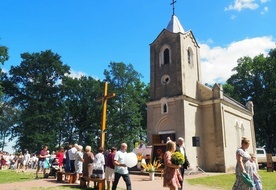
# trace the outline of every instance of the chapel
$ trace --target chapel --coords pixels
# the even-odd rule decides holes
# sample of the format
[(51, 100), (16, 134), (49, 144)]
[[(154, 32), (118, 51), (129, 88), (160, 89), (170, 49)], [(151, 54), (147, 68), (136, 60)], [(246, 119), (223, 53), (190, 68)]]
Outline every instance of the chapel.
[(186, 152), (192, 169), (200, 169), (207, 172), (230, 172), (235, 170), (236, 162), (235, 151), (240, 146), (242, 136), (245, 136), (251, 140), (251, 144), (248, 150), (251, 153), (255, 152), (256, 147), (253, 117), (254, 113), (253, 108), (253, 103), (249, 102), (244, 106), (223, 93), (223, 89), (221, 84), (216, 84), (211, 88), (202, 83), (200, 48), (192, 31), (191, 30), (185, 31), (174, 12), (168, 24), (153, 41), (150, 45), (150, 100), (147, 104), (147, 136), (149, 143), (155, 146), (163, 146), (159, 143), (166, 141), (167, 137), (174, 141), (181, 137), (185, 139)]

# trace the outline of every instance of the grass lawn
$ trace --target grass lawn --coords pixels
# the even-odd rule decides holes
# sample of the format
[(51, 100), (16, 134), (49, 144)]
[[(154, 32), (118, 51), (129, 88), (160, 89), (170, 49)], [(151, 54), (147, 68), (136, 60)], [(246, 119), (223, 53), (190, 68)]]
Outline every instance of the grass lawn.
[[(28, 172), (24, 173), (22, 172), (16, 173), (15, 170), (0, 170), (0, 184), (20, 182), (35, 180), (35, 173), (33, 172)], [(25, 190), (60, 190), (75, 189), (79, 189), (90, 190), (93, 188), (80, 188), (77, 186), (70, 186), (70, 184), (69, 184), (65, 186), (47, 187), (36, 187), (24, 189)], [(42, 174), (40, 172), (39, 177), (42, 178)], [(124, 189), (116, 188), (119, 190), (126, 190)], [(1, 185), (0, 185), (0, 189), (1, 189)]]
[(16, 173), (15, 170), (0, 170), (0, 184), (3, 183), (4, 183), (21, 182), (30, 180), (34, 180), (35, 178), (35, 174), (33, 173), (27, 173), (29, 172), (25, 173), (21, 172), (20, 173)]
[[(211, 176), (202, 178), (188, 179), (187, 180), (188, 183), (192, 185), (201, 185), (209, 187), (218, 189), (227, 190), (232, 189), (232, 187), (235, 181), (235, 174), (223, 174), (221, 175)], [(265, 170), (261, 170), (257, 172), (260, 174), (263, 186), (264, 189), (269, 190), (275, 190), (276, 184), (276, 172), (268, 172)]]

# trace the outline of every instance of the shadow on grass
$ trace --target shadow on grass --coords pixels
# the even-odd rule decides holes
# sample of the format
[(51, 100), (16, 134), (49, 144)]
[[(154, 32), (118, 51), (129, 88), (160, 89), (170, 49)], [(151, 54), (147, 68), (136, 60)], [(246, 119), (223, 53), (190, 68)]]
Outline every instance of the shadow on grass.
[(32, 180), (28, 177), (19, 177), (21, 178), (17, 178), (20, 180)]

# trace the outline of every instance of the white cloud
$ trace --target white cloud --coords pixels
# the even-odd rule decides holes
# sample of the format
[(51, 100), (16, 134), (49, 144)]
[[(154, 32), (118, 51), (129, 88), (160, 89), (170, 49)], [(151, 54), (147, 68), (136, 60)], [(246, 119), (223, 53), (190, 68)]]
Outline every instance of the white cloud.
[(236, 15), (232, 15), (230, 18), (233, 20), (236, 19), (237, 16)]
[[(225, 8), (226, 12), (228, 10), (234, 10), (241, 11), (243, 9), (249, 9), (254, 10), (258, 8), (260, 6), (254, 1), (256, 0), (234, 0), (234, 5), (232, 4)], [(261, 0), (264, 1), (266, 0)]]
[(268, 7), (266, 7), (268, 6), (264, 7), (263, 11), (261, 11), (261, 14), (266, 14), (264, 13), (268, 12)]
[[(87, 76), (89, 75), (85, 73), (80, 71), (75, 71), (71, 69), (70, 71), (70, 75), (68, 75), (69, 77), (74, 78), (80, 79), (82, 76)], [(96, 80), (100, 80), (100, 78), (96, 76), (90, 76)]]
[(10, 73), (4, 68), (2, 68), (2, 72), (4, 73), (8, 73), (6, 74)]
[(275, 41), (273, 41), (272, 37), (268, 36), (262, 36), (264, 37), (259, 37), (248, 39), (240, 40), (242, 41), (233, 42), (225, 47), (221, 47), (219, 46), (215, 47), (211, 47), (207, 44), (200, 44), (201, 63), (202, 77), (203, 83), (213, 84), (216, 83), (223, 83), (234, 73), (232, 70), (237, 64), (237, 60), (242, 57), (247, 56), (254, 57), (260, 54), (266, 55), (270, 49), (275, 48)]
[(86, 76), (86, 74), (80, 71), (75, 71), (71, 69), (70, 72), (70, 73), (69, 77), (74, 78), (78, 78), (78, 79), (82, 77), (82, 76)]
[(261, 3), (265, 3), (269, 1), (270, 0), (261, 0)]

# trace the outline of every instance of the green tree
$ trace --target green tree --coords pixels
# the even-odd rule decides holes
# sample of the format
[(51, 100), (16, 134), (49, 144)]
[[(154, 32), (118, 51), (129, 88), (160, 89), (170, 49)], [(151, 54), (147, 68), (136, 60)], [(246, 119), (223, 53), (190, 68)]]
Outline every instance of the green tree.
[(22, 149), (27, 149), (31, 151), (40, 149), (46, 143), (51, 149), (57, 145), (58, 136), (56, 128), (62, 122), (63, 110), (64, 108), (61, 95), (61, 82), (69, 72), (70, 68), (62, 63), (59, 55), (54, 53), (50, 49), (39, 53), (25, 53), (21, 54), (22, 61), (19, 66), (12, 66), (9, 72), (10, 76), (3, 82), (4, 90), (11, 98), (13, 104), (16, 105), (21, 112), (20, 117), (20, 125), (14, 128), (15, 132), (13, 137), (17, 136), (17, 146)]
[(101, 96), (102, 92), (101, 85), (102, 87), (102, 82), (91, 77), (82, 76), (80, 79), (67, 77), (65, 79), (63, 82), (63, 88), (65, 100), (66, 113), (64, 116), (64, 123), (62, 128), (61, 126), (61, 131), (66, 132), (63, 136), (63, 141), (72, 144), (76, 142), (83, 145), (91, 145), (94, 150), (99, 146), (99, 135), (101, 112), (101, 104), (94, 102), (96, 98)]
[(116, 92), (116, 97), (109, 100), (108, 105), (106, 137), (107, 142), (107, 146), (119, 146), (121, 142), (128, 142), (130, 150), (134, 147), (134, 142), (146, 137), (146, 124), (145, 120), (146, 112), (146, 103), (148, 99), (148, 89), (145, 84), (140, 81), (141, 76), (138, 72), (134, 70), (133, 66), (130, 64), (127, 65), (121, 62), (120, 63), (112, 62), (108, 66), (110, 70), (105, 70), (104, 73), (106, 80), (110, 85), (109, 92)]
[(141, 123), (142, 129), (140, 135), (140, 140), (144, 140), (145, 142), (147, 141), (146, 137), (147, 131), (147, 102), (151, 101), (150, 100), (150, 86), (148, 83), (146, 86), (146, 84), (142, 82), (138, 83), (140, 84), (139, 92), (141, 92), (141, 95), (138, 102), (140, 106), (140, 109), (142, 117)]
[(0, 46), (0, 62), (3, 66), (5, 64), (3, 63), (9, 59), (8, 51), (8, 48), (4, 46)]
[[(8, 51), (8, 48), (4, 46), (0, 46), (0, 62), (3, 66), (5, 64), (3, 63), (9, 59)], [(2, 80), (0, 82), (0, 99), (2, 96), (2, 83), (1, 85)], [(3, 75), (2, 70), (2, 69), (0, 66), (0, 78), (2, 79), (2, 73)]]
[(7, 138), (12, 134), (13, 128), (17, 126), (19, 121), (18, 120), (19, 114), (19, 110), (13, 107), (10, 103), (11, 102), (4, 102), (1, 107), (1, 111), (0, 128), (0, 138), (1, 142), (0, 143), (0, 147), (2, 147), (2, 152), (4, 149), (4, 148), (6, 145)]
[(239, 59), (237, 67), (236, 66), (233, 70), (237, 72), (231, 76), (227, 81), (228, 86), (225, 90), (230, 96), (235, 98), (238, 101), (244, 104), (248, 101), (253, 101), (254, 105), (254, 121), (257, 144), (260, 146), (265, 145), (268, 151), (269, 152), (273, 152), (276, 145), (276, 126), (275, 122), (276, 114), (276, 99), (275, 101), (276, 93), (276, 49), (272, 49), (266, 58), (263, 54), (254, 57), (253, 59), (249, 57), (244, 57)]

